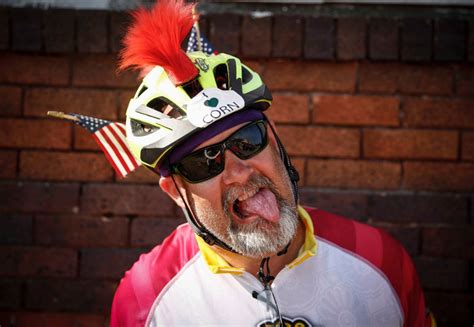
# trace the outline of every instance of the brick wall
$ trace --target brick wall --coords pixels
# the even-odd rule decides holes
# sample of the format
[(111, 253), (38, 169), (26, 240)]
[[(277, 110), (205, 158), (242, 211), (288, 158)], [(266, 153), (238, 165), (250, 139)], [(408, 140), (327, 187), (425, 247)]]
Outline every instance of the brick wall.
[[(405, 245), (416, 263), (429, 305), (435, 313), (440, 326), (460, 326), (474, 323), (474, 192), (474, 16), (472, 10), (449, 8), (443, 10), (396, 7), (381, 9), (366, 6), (341, 13), (337, 7), (302, 7), (294, 7), (287, 11), (270, 6), (275, 15), (258, 18), (248, 10), (222, 13), (218, 5), (209, 5), (201, 26), (218, 50), (242, 56), (252, 68), (261, 73), (274, 94), (274, 105), (269, 114), (277, 123), (280, 134), (301, 174), (301, 203), (315, 206), (384, 228)], [(107, 324), (111, 300), (119, 278), (139, 255), (163, 239), (184, 218), (157, 186), (157, 178), (143, 169), (119, 181), (88, 133), (65, 122), (46, 118), (47, 110), (82, 113), (113, 120), (123, 120), (126, 106), (138, 83), (134, 73), (116, 74), (116, 57), (127, 16), (121, 12), (54, 10), (0, 8), (0, 255), (0, 326), (102, 326)]]

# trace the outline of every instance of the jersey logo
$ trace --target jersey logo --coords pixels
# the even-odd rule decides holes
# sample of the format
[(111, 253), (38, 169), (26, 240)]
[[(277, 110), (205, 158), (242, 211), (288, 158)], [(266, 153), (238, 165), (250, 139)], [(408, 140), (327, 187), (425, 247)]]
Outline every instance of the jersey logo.
[(296, 318), (292, 319), (284, 317), (283, 318), (283, 326), (280, 326), (280, 322), (278, 318), (273, 320), (266, 320), (257, 324), (258, 327), (310, 327), (312, 326), (306, 319), (302, 318)]

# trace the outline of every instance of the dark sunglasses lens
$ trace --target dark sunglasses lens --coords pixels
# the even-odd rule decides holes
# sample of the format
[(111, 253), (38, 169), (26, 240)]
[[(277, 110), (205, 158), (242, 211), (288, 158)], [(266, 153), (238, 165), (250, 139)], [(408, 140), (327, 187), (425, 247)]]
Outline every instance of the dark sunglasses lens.
[(240, 130), (235, 133), (228, 142), (228, 148), (241, 159), (248, 159), (257, 154), (264, 149), (267, 142), (266, 135), (266, 128), (264, 122), (257, 122), (257, 123), (247, 126)]
[(220, 144), (202, 149), (187, 156), (178, 163), (176, 167), (180, 174), (184, 176), (188, 180), (192, 182), (198, 182), (220, 174), (224, 168), (223, 157), (220, 153)]

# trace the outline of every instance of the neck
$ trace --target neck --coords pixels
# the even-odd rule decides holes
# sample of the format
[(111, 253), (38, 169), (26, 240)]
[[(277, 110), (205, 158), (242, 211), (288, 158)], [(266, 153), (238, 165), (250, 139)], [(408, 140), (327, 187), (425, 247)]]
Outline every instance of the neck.
[[(303, 222), (299, 219), (297, 230), (293, 239), (286, 253), (281, 255), (274, 254), (270, 256), (270, 260), (269, 262), (271, 274), (275, 276), (288, 264), (296, 258), (300, 249), (304, 242), (304, 236), (305, 232)], [(248, 272), (256, 276), (263, 258), (252, 258), (228, 251), (214, 245), (213, 249), (233, 267), (239, 267), (243, 268)]]

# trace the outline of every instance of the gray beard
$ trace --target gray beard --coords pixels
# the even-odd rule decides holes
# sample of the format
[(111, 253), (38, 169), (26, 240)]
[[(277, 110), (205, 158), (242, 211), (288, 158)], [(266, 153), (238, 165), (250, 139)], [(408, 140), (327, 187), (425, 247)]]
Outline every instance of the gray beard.
[[(228, 188), (223, 195), (222, 200), (222, 205), (227, 222), (223, 222), (222, 215), (218, 213), (212, 208), (207, 208), (199, 214), (200, 220), (212, 234), (224, 242), (237, 252), (245, 256), (260, 259), (275, 254), (282, 250), (288, 245), (295, 235), (298, 223), (298, 217), (295, 204), (292, 197), (287, 201), (281, 196), (273, 183), (267, 178), (261, 175), (253, 174), (244, 186), (233, 186)], [(275, 195), (280, 213), (280, 219), (278, 223), (274, 223), (260, 217), (251, 223), (247, 224), (236, 224), (232, 218), (232, 207), (239, 194), (246, 193), (250, 193), (263, 187), (267, 188)], [(287, 186), (291, 189), (291, 185)]]

